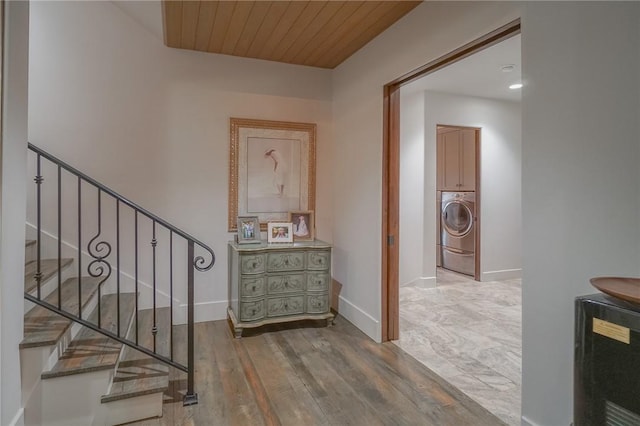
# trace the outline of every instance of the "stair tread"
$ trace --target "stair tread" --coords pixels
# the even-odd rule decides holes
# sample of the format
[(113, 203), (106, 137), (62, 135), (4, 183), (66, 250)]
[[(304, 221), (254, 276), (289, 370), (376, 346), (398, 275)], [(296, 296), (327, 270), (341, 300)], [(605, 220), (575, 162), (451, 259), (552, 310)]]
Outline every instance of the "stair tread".
[[(101, 400), (103, 403), (136, 396), (165, 391), (169, 384), (169, 366), (131, 347), (125, 347), (122, 358), (118, 364), (109, 393), (103, 396)], [(170, 340), (169, 333), (165, 332), (171, 325), (171, 312), (169, 308), (157, 308), (156, 313), (156, 323), (158, 330), (156, 337), (156, 352), (165, 356), (170, 357)], [(151, 331), (153, 324), (153, 310), (149, 309), (138, 311), (138, 344), (153, 351), (153, 335)], [(135, 341), (135, 320), (130, 331), (128, 339)]]
[[(37, 270), (37, 262), (35, 259), (34, 261), (30, 261), (25, 264), (25, 281), (24, 279), (25, 292), (29, 293), (36, 288), (37, 284), (35, 279), (35, 275)], [(41, 270), (42, 276), (41, 283), (45, 282), (56, 274), (58, 270), (58, 258), (54, 259), (41, 259)], [(69, 258), (61, 258), (61, 265), (63, 269), (72, 263), (73, 259)]]
[[(42, 374), (43, 379), (106, 369), (114, 368), (119, 356), (122, 344), (84, 326), (76, 337), (70, 342), (69, 346), (52, 369)], [(101, 327), (113, 333), (117, 333), (117, 294), (109, 294), (102, 296), (101, 304)], [(136, 300), (134, 293), (120, 293), (120, 319), (121, 335), (125, 334), (134, 311)], [(97, 306), (87, 320), (97, 325), (98, 313)]]
[[(19, 348), (24, 348), (51, 345), (56, 344), (60, 338), (67, 330), (71, 326), (71, 321), (41, 306), (36, 305), (24, 316), (24, 337)], [(74, 277), (64, 281), (61, 286), (61, 293), (62, 309), (70, 313), (78, 315), (78, 279)], [(82, 306), (84, 307), (96, 292), (101, 278), (88, 277), (82, 277)], [(48, 303), (57, 306), (58, 300), (58, 294), (55, 290), (44, 299)]]
[(36, 240), (29, 240), (29, 239), (25, 241), (25, 247), (29, 247), (36, 244)]

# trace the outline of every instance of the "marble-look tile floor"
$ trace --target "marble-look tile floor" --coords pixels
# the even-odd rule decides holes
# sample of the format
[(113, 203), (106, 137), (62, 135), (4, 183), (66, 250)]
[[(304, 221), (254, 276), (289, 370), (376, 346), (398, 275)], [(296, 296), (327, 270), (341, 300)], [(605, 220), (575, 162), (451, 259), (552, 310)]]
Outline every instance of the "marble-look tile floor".
[(467, 276), (438, 268), (436, 288), (422, 288), (414, 286), (400, 286), (400, 339), (394, 342), (405, 351), (486, 408), (509, 425), (520, 425), (522, 337), (521, 328), (521, 279), (485, 282), (478, 282)]

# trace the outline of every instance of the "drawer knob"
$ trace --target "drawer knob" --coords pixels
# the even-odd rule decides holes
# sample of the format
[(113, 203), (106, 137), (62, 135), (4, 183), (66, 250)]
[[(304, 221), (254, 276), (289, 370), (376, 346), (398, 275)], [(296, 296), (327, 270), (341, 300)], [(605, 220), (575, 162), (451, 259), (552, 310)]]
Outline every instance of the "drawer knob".
[(256, 287), (255, 284), (252, 288), (252, 292), (253, 290), (255, 293), (256, 289)]
[(288, 281), (285, 281), (284, 284), (285, 287), (288, 287)]
[(284, 305), (285, 309), (288, 308), (288, 304), (286, 302)]

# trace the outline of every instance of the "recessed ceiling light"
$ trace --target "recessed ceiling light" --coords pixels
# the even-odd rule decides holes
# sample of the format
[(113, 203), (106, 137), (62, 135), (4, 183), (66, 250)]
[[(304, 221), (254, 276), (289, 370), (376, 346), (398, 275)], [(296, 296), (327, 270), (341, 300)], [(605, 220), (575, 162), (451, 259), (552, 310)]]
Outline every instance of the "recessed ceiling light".
[(501, 67), (501, 70), (504, 72), (511, 72), (515, 69), (515, 65), (511, 64), (506, 64)]
[(514, 89), (519, 89), (523, 87), (523, 84), (521, 83), (515, 83), (517, 84), (513, 84), (509, 86), (509, 89), (516, 90)]

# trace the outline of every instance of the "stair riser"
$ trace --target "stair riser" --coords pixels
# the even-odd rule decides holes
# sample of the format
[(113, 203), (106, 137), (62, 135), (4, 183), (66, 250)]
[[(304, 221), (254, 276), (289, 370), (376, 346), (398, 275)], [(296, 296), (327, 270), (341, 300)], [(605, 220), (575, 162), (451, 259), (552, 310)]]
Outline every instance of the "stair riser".
[(111, 370), (102, 370), (77, 375), (57, 377), (41, 381), (42, 389), (42, 405), (41, 418), (46, 420), (47, 426), (94, 425), (94, 418), (96, 413), (101, 410), (100, 397), (110, 380), (113, 373)]
[[(53, 350), (52, 346), (28, 348), (20, 350), (20, 357), (21, 361), (20, 365), (21, 371), (22, 395), (22, 400), (25, 407), (30, 406), (39, 407), (41, 390), (40, 386), (41, 382), (41, 372), (45, 369), (48, 364), (48, 360)], [(26, 424), (42, 424), (34, 420)]]
[(37, 255), (36, 256), (35, 244), (25, 245), (25, 262), (27, 262), (35, 260)]
[(101, 409), (95, 417), (93, 425), (98, 426), (117, 425), (162, 416), (163, 398), (163, 393), (159, 392), (152, 394), (139, 396), (122, 400), (114, 401), (102, 404)]

